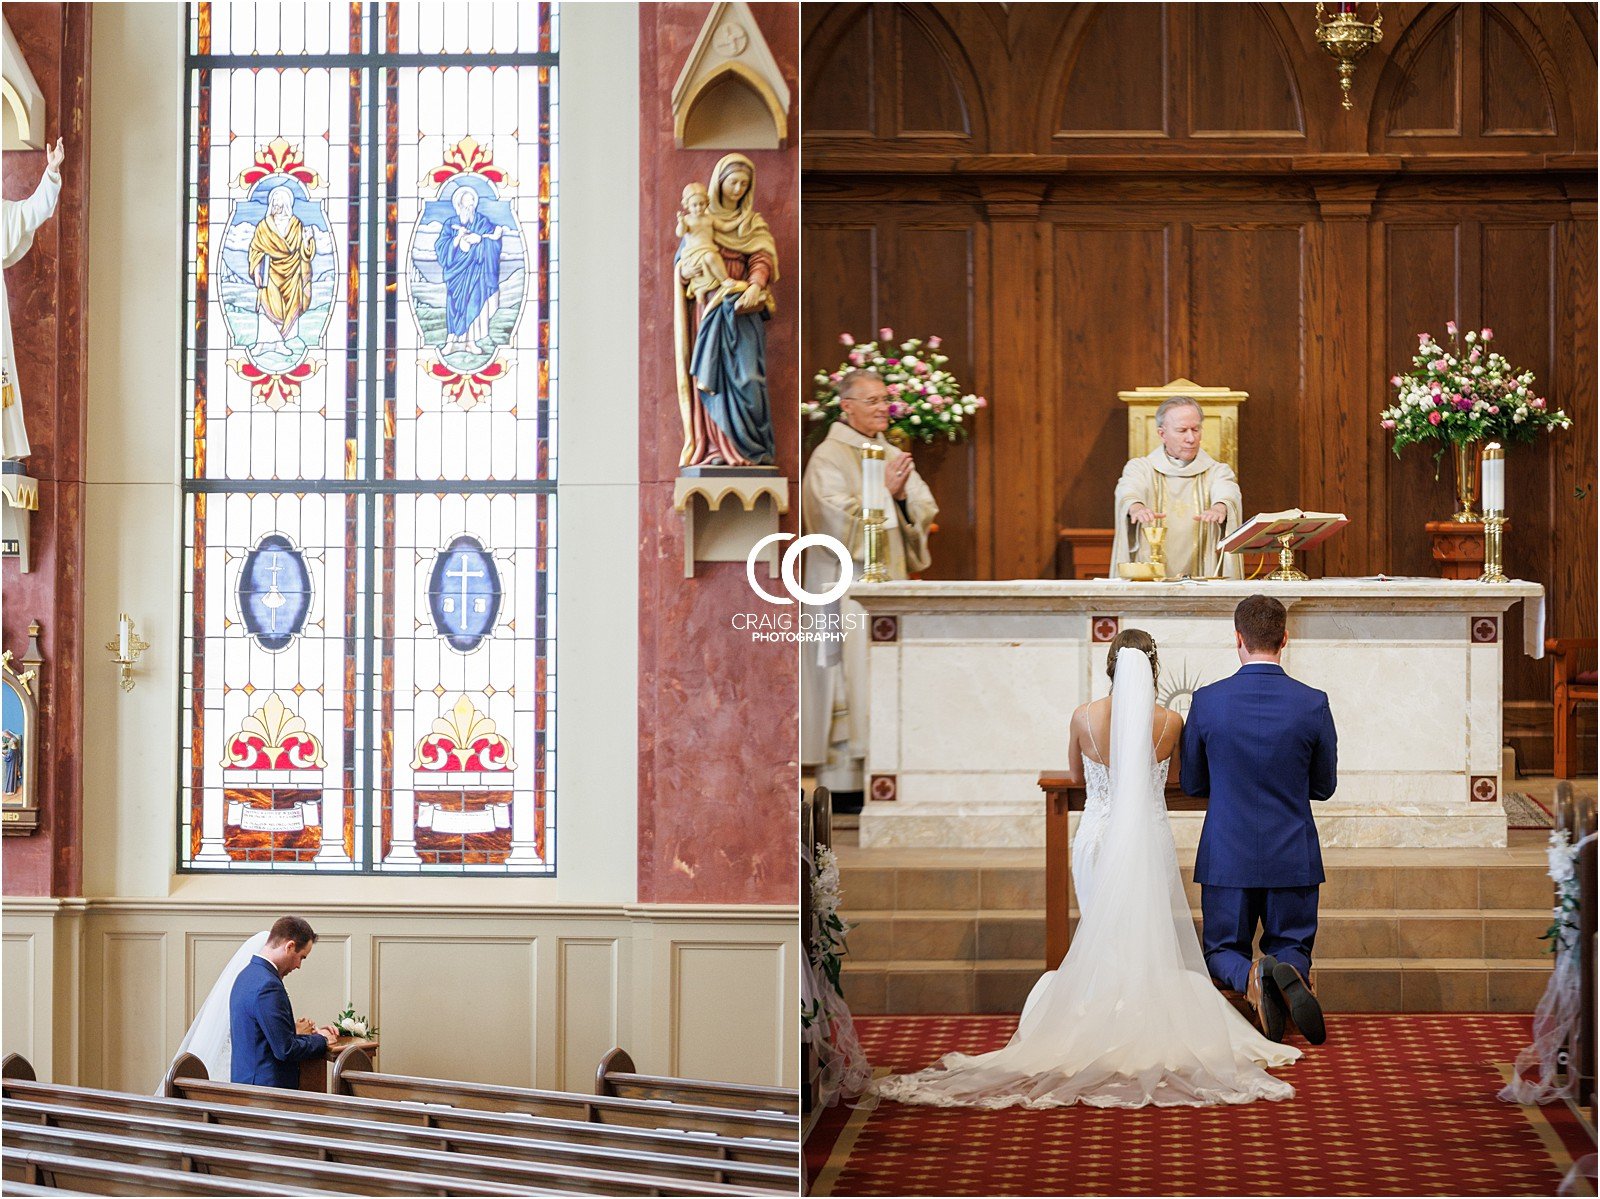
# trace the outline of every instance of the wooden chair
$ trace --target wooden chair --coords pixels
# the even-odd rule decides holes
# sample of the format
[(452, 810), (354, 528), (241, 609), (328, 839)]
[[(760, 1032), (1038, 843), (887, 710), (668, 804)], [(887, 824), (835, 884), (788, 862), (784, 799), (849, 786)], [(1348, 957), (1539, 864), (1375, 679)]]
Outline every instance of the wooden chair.
[(1576, 730), (1577, 705), (1584, 702), (1595, 703), (1600, 696), (1600, 677), (1595, 670), (1580, 670), (1581, 659), (1592, 654), (1598, 645), (1596, 638), (1549, 638), (1545, 644), (1546, 653), (1552, 658), (1554, 721), (1554, 775), (1559, 778), (1572, 778), (1578, 773), (1579, 757)]
[(648, 1075), (637, 1072), (630, 1055), (619, 1047), (606, 1054), (597, 1067), (595, 1095), (679, 1103), (716, 1108), (798, 1115), (799, 1091), (782, 1088)]

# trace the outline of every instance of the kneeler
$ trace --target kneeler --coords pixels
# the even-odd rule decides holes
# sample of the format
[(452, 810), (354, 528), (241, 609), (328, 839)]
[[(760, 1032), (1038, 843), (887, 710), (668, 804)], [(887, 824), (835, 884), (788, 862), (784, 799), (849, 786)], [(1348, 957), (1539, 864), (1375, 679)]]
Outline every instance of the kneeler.
[[(1070, 908), (1071, 882), (1069, 813), (1083, 811), (1086, 799), (1084, 784), (1071, 782), (1065, 770), (1043, 772), (1037, 781), (1046, 801), (1046, 917), (1047, 939), (1045, 969), (1055, 969), (1066, 955), (1071, 935)], [(1207, 808), (1207, 799), (1187, 796), (1176, 783), (1169, 783), (1164, 796), (1168, 812), (1204, 812)], [(1213, 981), (1228, 1000), (1251, 1024), (1259, 1029), (1257, 1013), (1243, 993), (1225, 988)], [(1306, 980), (1308, 987), (1315, 991), (1315, 968)]]

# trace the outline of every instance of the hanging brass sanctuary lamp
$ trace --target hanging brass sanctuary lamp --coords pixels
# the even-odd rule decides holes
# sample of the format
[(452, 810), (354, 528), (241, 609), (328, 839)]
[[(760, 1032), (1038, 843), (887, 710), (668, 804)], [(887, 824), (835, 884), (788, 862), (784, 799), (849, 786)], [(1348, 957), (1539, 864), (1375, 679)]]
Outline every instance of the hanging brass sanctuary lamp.
[(1383, 37), (1381, 3), (1374, 3), (1374, 18), (1370, 24), (1359, 19), (1359, 3), (1339, 2), (1332, 5), (1333, 12), (1327, 14), (1323, 0), (1318, 0), (1316, 6), (1317, 28), (1315, 38), (1331, 56), (1337, 60), (1343, 109), (1353, 109), (1352, 80), (1356, 64), (1372, 46), (1381, 43)]

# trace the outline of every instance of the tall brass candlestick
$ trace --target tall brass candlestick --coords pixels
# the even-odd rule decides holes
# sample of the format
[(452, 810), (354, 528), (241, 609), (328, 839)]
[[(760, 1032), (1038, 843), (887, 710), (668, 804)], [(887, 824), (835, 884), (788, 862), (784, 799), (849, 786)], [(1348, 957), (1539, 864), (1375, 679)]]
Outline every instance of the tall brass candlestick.
[(863, 481), (862, 504), (865, 569), (863, 575), (863, 582), (889, 582), (887, 567), (886, 513), (888, 502), (885, 478), (886, 450), (880, 445), (868, 443), (861, 446)]
[(890, 580), (886, 566), (887, 552), (886, 524), (884, 511), (877, 509), (863, 509), (863, 520), (865, 568), (862, 578), (864, 582), (885, 582)]
[(1490, 442), (1483, 449), (1484, 512), (1485, 564), (1478, 581), (1486, 583), (1501, 583), (1510, 581), (1503, 570), (1503, 551), (1504, 531), (1507, 521), (1504, 511), (1504, 449), (1498, 442)]
[(1478, 581), (1485, 583), (1504, 583), (1510, 581), (1503, 569), (1503, 548), (1504, 528), (1507, 522), (1504, 515), (1496, 513), (1486, 513), (1483, 520), (1485, 541), (1485, 561), (1484, 570)]

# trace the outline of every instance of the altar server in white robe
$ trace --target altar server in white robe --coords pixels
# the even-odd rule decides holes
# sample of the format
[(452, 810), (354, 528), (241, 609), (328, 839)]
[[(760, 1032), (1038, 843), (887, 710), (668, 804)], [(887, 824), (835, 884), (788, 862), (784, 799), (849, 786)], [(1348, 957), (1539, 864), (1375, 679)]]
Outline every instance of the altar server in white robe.
[(1111, 571), (1115, 579), (1119, 563), (1149, 561), (1149, 542), (1141, 534), (1142, 528), (1164, 515), (1166, 532), (1164, 551), (1167, 577), (1243, 577), (1240, 555), (1219, 553), (1217, 543), (1242, 524), (1242, 497), (1233, 469), (1209, 456), (1200, 446), (1204, 417), (1198, 402), (1190, 397), (1176, 396), (1166, 399), (1157, 409), (1157, 432), (1162, 444), (1145, 456), (1128, 461), (1115, 489), (1115, 532)]
[[(933, 495), (916, 470), (912, 456), (887, 442), (890, 395), (882, 378), (874, 371), (857, 369), (839, 382), (842, 414), (810, 457), (802, 481), (804, 531), (832, 536), (848, 548), (859, 580), (866, 566), (861, 501), (863, 486), (860, 446), (871, 441), (886, 448), (885, 478), (891, 501), (886, 517), (887, 572), (891, 580), (902, 580), (930, 565), (929, 534), (938, 511)], [(802, 644), (801, 707), (802, 763), (849, 808), (862, 789), (869, 723), (867, 660), (869, 637), (865, 609), (846, 596), (833, 604), (846, 628), (844, 642), (825, 641)], [(814, 548), (806, 550), (804, 574), (806, 588), (813, 593), (825, 592), (839, 580), (840, 563), (834, 554)]]
[[(61, 169), (65, 150), (59, 137), (55, 145), (47, 147), (45, 170), (33, 193), (25, 200), (0, 202), (0, 261), (6, 269), (21, 260), (33, 243), (35, 231), (55, 212), (62, 185)], [(17, 373), (8, 303), (3, 278), (0, 278), (0, 403), (0, 456), (8, 460), (26, 458), (30, 452)]]

